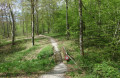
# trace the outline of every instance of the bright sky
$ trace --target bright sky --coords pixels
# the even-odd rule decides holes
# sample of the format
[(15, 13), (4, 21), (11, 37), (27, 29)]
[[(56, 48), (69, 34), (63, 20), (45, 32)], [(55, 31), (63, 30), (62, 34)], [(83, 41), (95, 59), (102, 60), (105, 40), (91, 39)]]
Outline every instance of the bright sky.
[(20, 14), (21, 10), (20, 3), (21, 0), (15, 0), (18, 1), (14, 3), (13, 8), (14, 13), (15, 12), (19, 12)]

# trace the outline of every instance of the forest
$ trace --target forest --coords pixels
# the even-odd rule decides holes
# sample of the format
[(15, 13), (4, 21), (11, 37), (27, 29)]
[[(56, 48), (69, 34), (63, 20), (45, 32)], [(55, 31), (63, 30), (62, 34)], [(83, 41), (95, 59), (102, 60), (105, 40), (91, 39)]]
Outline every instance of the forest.
[(120, 6), (120, 0), (0, 0), (0, 78), (120, 78)]

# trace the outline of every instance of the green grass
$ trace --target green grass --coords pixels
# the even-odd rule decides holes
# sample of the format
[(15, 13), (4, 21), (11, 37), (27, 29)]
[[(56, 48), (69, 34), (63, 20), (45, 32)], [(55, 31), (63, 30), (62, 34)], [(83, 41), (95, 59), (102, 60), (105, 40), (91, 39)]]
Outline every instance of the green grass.
[[(48, 46), (49, 42), (46, 47), (41, 50), (37, 57), (37, 59), (27, 60), (21, 60), (25, 58), (22, 58), (27, 55), (29, 53), (31, 53), (37, 50), (38, 48), (39, 50), (41, 46), (40, 44), (46, 44), (45, 42), (38, 44), (40, 45), (36, 45), (28, 49), (25, 49), (25, 45), (23, 43), (27, 42), (25, 41), (27, 40), (23, 41), (23, 40), (19, 42), (19, 45), (17, 49), (18, 49), (23, 46), (24, 46), (24, 48), (19, 50), (15, 50), (15, 45), (14, 47), (10, 52), (12, 53), (8, 54), (10, 53), (8, 52), (7, 56), (4, 54), (2, 54), (1, 57), (1, 58), (4, 57), (2, 55), (5, 55), (4, 56), (5, 60), (3, 62), (3, 59), (1, 64), (0, 62), (0, 73), (4, 73), (4, 74), (0, 76), (2, 77), (9, 77), (19, 75), (22, 73), (30, 74), (32, 73), (36, 73), (42, 71), (42, 72), (46, 72), (51, 69), (52, 69), (55, 64), (53, 59), (52, 56), (53, 54), (52, 47), (53, 46), (49, 45)], [(36, 42), (38, 42), (42, 40), (43, 39), (44, 42), (44, 39), (42, 38), (35, 39)], [(25, 44), (30, 43), (32, 43), (28, 40), (29, 41)], [(6, 50), (6, 47), (5, 50), (6, 52), (7, 51), (10, 49), (8, 49)], [(5, 45), (3, 46), (7, 46), (9, 45)], [(17, 42), (16, 45), (18, 44)]]
[(29, 53), (33, 52), (39, 48), (40, 48), (40, 45), (36, 45), (28, 49), (17, 52), (14, 53), (5, 58), (6, 61), (12, 61), (10, 60), (14, 61), (18, 61), (23, 59), (23, 57)]
[[(52, 48), (49, 44), (49, 46), (45, 47), (39, 54), (37, 59), (24, 61), (17, 60), (10, 62), (8, 62), (0, 64), (0, 72), (3, 73), (22, 73), (20, 72), (30, 73), (35, 72), (33, 73), (40, 71), (46, 71), (50, 70), (55, 64), (53, 59), (52, 61), (49, 59), (52, 59), (51, 54), (53, 54)], [(51, 62), (49, 65), (50, 60)], [(44, 53), (45, 55), (46, 56), (43, 55)], [(41, 58), (42, 57), (44, 58)]]
[(24, 43), (27, 41), (17, 41), (15, 44), (15, 46), (13, 46), (10, 44), (5, 45), (0, 47), (0, 62), (4, 62), (5, 61), (5, 57), (18, 52), (23, 50), (27, 47), (24, 46)]
[(53, 55), (53, 52), (52, 47), (53, 46), (49, 45), (48, 46), (42, 49), (38, 56), (38, 59), (41, 59), (48, 58), (48, 57)]
[[(47, 41), (48, 39), (41, 37), (39, 38), (35, 38), (35, 43), (36, 45), (32, 47), (32, 44), (29, 43), (31, 43), (31, 39), (23, 39), (15, 41), (15, 46), (11, 46), (13, 45), (9, 42), (10, 43), (6, 42), (8, 43), (5, 42), (2, 46), (1, 44), (0, 51), (0, 62), (10, 61), (17, 60), (22, 60), (22, 58), (26, 55), (31, 52), (33, 52), (38, 49), (43, 45), (47, 45), (45, 44), (49, 42)], [(30, 47), (28, 46), (31, 45)], [(26, 45), (27, 44), (29, 45)]]

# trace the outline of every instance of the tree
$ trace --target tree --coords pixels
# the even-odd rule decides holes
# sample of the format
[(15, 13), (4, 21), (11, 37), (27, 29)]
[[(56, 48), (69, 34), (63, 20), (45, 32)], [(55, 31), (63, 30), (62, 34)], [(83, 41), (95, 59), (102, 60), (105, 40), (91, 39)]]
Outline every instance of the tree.
[(22, 6), (22, 15), (22, 16), (20, 17), (24, 18), (22, 19), (23, 31), (23, 35), (25, 35), (25, 21), (24, 17), (21, 17), (25, 15), (24, 14), (24, 10)]
[(8, 23), (8, 19), (7, 10), (7, 6), (6, 9), (5, 14), (6, 18), (7, 28), (7, 37), (9, 38), (10, 37), (9, 32), (10, 29), (9, 28), (10, 25)]
[(80, 50), (82, 55), (84, 56), (83, 41), (83, 24), (82, 11), (82, 0), (79, 0), (79, 21), (80, 25), (79, 23), (80, 31), (79, 38), (80, 46)]
[(15, 20), (13, 12), (11, 8), (11, 6), (12, 5), (8, 4), (11, 15), (12, 19), (12, 45), (15, 45)]
[(31, 0), (31, 20), (32, 32), (32, 43), (34, 46), (34, 0)]
[(2, 25), (3, 33), (3, 37), (5, 37), (5, 29), (4, 18), (3, 19), (4, 15), (4, 12), (3, 14), (4, 10), (2, 10)]
[(66, 0), (66, 29), (67, 35), (67, 39), (69, 39), (70, 33), (69, 34), (69, 30), (68, 17), (68, 0)]
[(39, 22), (38, 9), (38, 0), (36, 0), (36, 8), (35, 6), (36, 10), (36, 32), (38, 36), (39, 34)]

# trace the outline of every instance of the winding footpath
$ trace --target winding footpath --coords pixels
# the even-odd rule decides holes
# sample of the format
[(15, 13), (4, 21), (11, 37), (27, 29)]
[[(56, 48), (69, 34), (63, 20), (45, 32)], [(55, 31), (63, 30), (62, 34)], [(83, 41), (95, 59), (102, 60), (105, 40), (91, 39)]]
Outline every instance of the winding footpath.
[[(65, 73), (66, 71), (67, 73), (67, 67), (62, 61), (61, 63), (55, 66), (53, 70), (39, 77), (40, 78), (65, 78), (65, 75), (64, 77)], [(47, 36), (41, 35), (39, 36), (43, 36), (49, 38), (53, 47), (54, 47), (54, 51), (56, 52), (60, 52), (59, 48), (58, 50), (58, 45), (56, 41), (52, 38)], [(59, 57), (59, 56), (58, 55), (58, 57)]]

